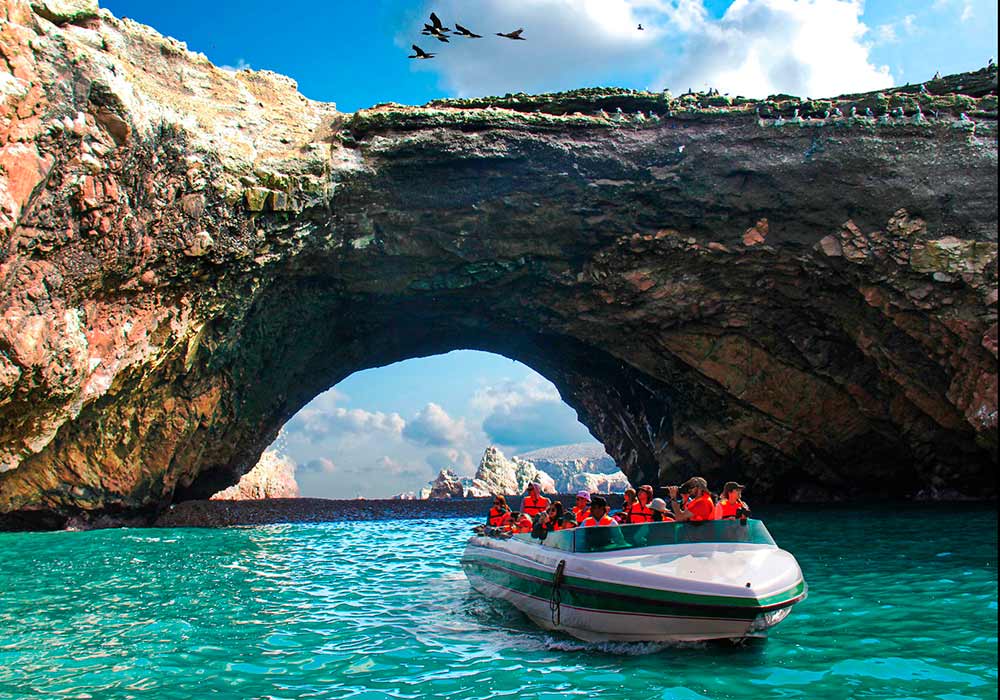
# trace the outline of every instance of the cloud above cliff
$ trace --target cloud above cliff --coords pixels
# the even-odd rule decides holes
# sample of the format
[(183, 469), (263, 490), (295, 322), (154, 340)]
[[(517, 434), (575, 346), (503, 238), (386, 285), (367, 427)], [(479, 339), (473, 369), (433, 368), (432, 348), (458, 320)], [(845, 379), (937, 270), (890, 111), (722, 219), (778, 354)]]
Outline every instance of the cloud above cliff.
[(358, 408), (347, 408), (337, 405), (348, 398), (333, 388), (315, 399), (298, 413), (286, 426), (286, 431), (290, 434), (300, 434), (313, 441), (317, 441), (340, 435), (349, 434), (363, 436), (375, 433), (390, 437), (400, 437), (407, 422), (397, 413), (373, 412)]
[[(456, 21), (485, 36), (475, 41), (456, 37), (446, 46), (429, 37), (418, 38), (438, 53), (437, 59), (416, 64), (412, 69), (438, 72), (444, 88), (459, 96), (549, 91), (610, 83), (655, 89), (671, 88), (674, 92), (711, 87), (734, 94), (758, 97), (783, 92), (815, 97), (882, 88), (893, 84), (888, 68), (874, 65), (869, 55), (871, 36), (862, 20), (863, 0), (735, 0), (720, 18), (712, 17), (702, 0), (485, 0), (471, 4), (465, 0), (438, 0), (424, 9), (434, 9), (450, 27)], [(525, 42), (516, 42), (494, 36), (497, 31), (507, 32), (523, 26)], [(412, 32), (399, 35), (399, 44), (406, 46), (415, 38)]]
[(520, 380), (508, 380), (481, 387), (474, 395), (471, 401), (472, 406), (484, 412), (485, 416), (482, 422), (482, 430), (492, 443), (501, 445), (511, 452), (519, 452), (554, 445), (593, 441), (592, 437), (584, 426), (579, 423), (575, 411), (563, 402), (555, 386), (536, 372)]
[(403, 437), (417, 444), (436, 447), (445, 447), (457, 444), (465, 440), (468, 433), (464, 419), (454, 419), (439, 405), (433, 402), (428, 404), (415, 415), (405, 426), (402, 431)]

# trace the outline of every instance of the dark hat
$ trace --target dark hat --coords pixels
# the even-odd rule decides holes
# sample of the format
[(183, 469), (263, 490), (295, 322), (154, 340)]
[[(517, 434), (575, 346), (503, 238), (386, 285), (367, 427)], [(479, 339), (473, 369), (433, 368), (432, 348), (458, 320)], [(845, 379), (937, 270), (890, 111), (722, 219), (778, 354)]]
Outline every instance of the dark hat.
[(595, 495), (591, 497), (591, 507), (597, 506), (600, 507), (607, 508), (607, 502), (605, 498), (599, 495)]
[(722, 492), (724, 494), (737, 489), (741, 490), (747, 487), (734, 481), (730, 481), (725, 483)]
[(691, 488), (695, 487), (699, 487), (707, 490), (708, 486), (707, 482), (704, 478), (695, 476), (688, 479), (682, 486), (685, 491)]

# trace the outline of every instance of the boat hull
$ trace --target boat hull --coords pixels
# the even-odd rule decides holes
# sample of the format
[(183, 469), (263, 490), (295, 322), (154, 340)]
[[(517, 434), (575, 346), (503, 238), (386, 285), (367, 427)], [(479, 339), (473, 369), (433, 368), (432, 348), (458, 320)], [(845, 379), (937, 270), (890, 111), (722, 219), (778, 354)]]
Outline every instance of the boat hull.
[[(661, 575), (653, 586), (648, 572), (631, 577), (619, 558), (608, 564), (608, 558), (554, 551), (540, 545), (516, 540), (471, 539), (462, 558), (462, 567), (473, 588), (484, 595), (510, 602), (543, 629), (563, 632), (589, 642), (616, 641), (695, 641), (766, 636), (766, 630), (782, 620), (796, 603), (806, 596), (806, 587), (796, 563), (792, 574), (778, 581), (776, 588), (761, 597), (760, 591), (747, 590), (743, 595), (719, 595), (717, 591), (696, 593), (683, 583)], [(735, 556), (727, 550), (715, 550), (709, 555), (717, 557)], [(555, 576), (560, 561), (564, 562), (564, 576)], [(644, 555), (655, 562), (662, 552)], [(746, 559), (749, 551), (745, 548), (735, 555)], [(684, 552), (670, 552), (675, 556), (698, 556)]]

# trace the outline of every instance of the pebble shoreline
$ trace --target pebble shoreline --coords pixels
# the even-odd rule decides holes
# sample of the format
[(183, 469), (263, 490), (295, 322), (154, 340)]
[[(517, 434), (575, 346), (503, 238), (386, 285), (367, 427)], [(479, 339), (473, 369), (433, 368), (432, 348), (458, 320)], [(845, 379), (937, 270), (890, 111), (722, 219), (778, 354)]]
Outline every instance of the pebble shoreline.
[[(150, 526), (155, 527), (222, 527), (284, 523), (316, 523), (321, 522), (445, 518), (481, 518), (485, 520), (491, 504), (491, 498), (435, 499), (422, 500), (368, 499), (337, 500), (314, 498), (276, 499), (235, 501), (217, 500), (197, 500), (178, 503), (161, 513)], [(613, 509), (621, 506), (621, 495), (605, 495)], [(572, 507), (574, 496), (562, 494), (555, 497), (567, 506)], [(508, 497), (508, 502), (514, 510), (520, 506), (520, 497)]]

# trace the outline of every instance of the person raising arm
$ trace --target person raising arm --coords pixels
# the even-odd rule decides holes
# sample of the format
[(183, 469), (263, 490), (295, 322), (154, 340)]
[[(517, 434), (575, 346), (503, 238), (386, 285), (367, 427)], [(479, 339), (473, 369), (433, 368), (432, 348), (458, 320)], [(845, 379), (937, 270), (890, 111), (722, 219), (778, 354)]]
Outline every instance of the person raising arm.
[[(668, 487), (673, 512), (675, 520), (679, 522), (690, 521), (704, 521), (714, 519), (715, 505), (709, 492), (706, 480), (700, 477), (692, 477), (686, 481), (682, 487), (672, 486)], [(688, 500), (682, 505), (678, 498), (678, 492), (682, 490), (689, 495)]]

